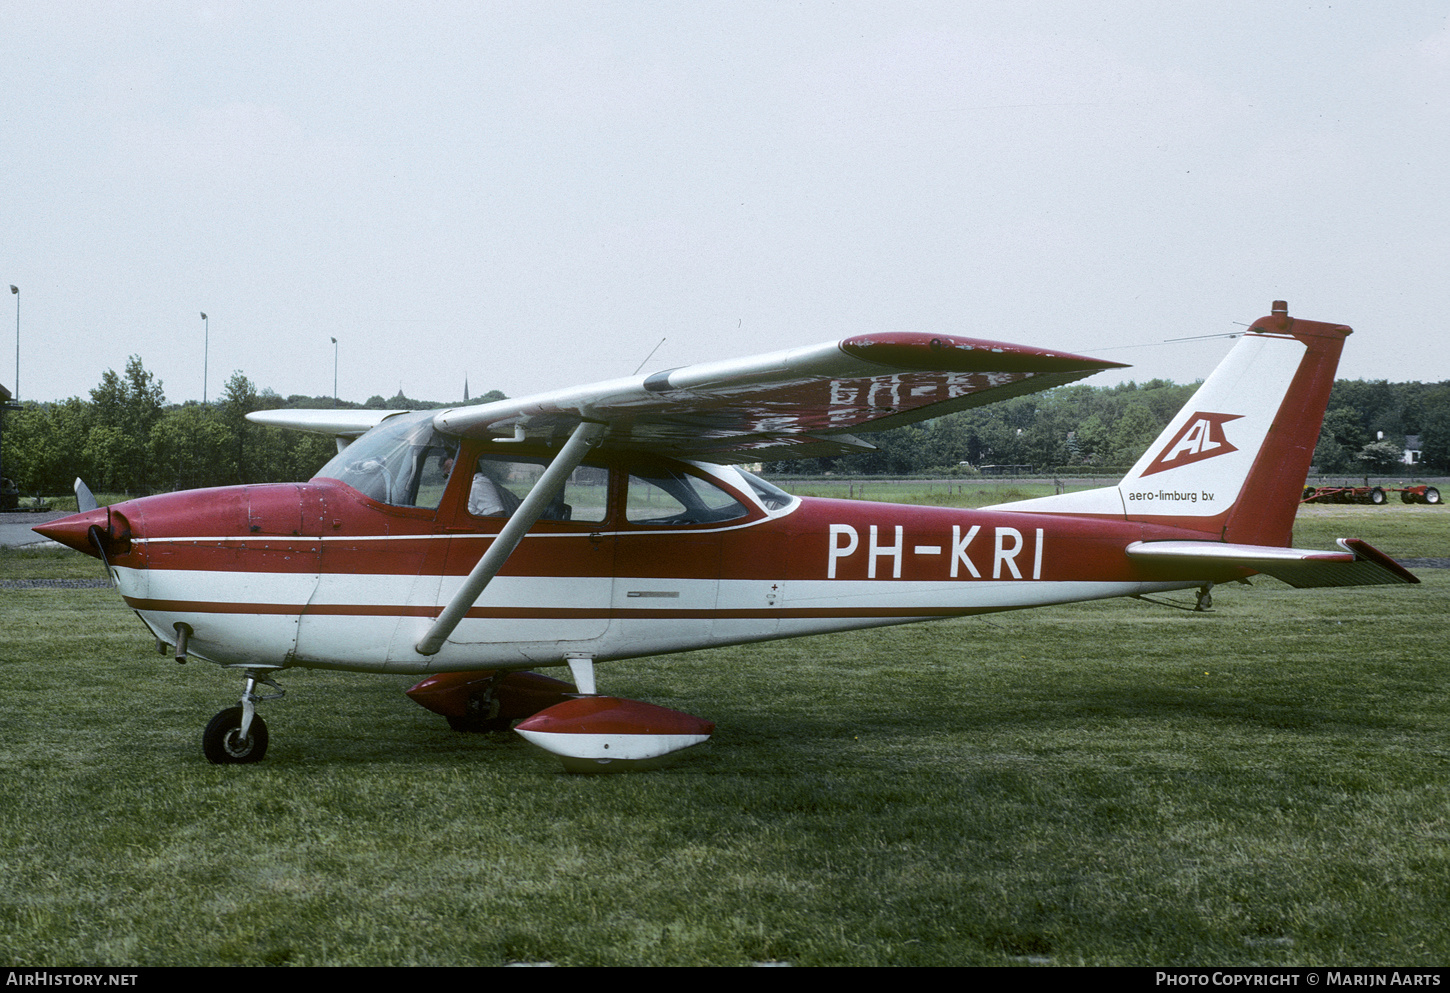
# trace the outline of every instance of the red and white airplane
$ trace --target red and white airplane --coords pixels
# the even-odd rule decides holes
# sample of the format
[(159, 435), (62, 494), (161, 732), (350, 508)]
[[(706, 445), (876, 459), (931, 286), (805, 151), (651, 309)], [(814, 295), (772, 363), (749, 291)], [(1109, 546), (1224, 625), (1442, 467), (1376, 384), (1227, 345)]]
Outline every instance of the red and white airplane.
[[(578, 768), (646, 762), (707, 738), (714, 725), (690, 715), (595, 693), (594, 663), (716, 646), (1160, 591), (1196, 589), (1205, 609), (1212, 585), (1263, 573), (1299, 587), (1418, 582), (1407, 570), (1363, 542), (1343, 539), (1332, 552), (1289, 548), (1298, 502), (1348, 327), (1290, 318), (1280, 301), (1255, 323), (1126, 477), (1115, 486), (972, 510), (794, 497), (735, 465), (869, 449), (849, 432), (884, 429), (1068, 383), (1119, 364), (1004, 343), (928, 334), (881, 334), (438, 412), (281, 410), (253, 413), (253, 421), (333, 434), (340, 452), (308, 483), (236, 486), (159, 495), (93, 508), (35, 530), (104, 560), (122, 595), (167, 651), (242, 671), (241, 704), (218, 713), (204, 733), (204, 753), (213, 763), (253, 762), (265, 754), (268, 732), (256, 709), (277, 670), (299, 667), (426, 675), (408, 694), (462, 730), (494, 729), (526, 717), (516, 730)], [(526, 670), (569, 665), (578, 688)]]

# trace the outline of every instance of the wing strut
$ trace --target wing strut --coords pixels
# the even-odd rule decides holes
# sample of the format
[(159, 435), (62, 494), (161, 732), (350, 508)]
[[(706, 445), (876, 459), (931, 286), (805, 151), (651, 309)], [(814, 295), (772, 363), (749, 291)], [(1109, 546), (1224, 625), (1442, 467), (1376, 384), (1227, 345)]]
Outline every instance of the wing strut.
[(414, 648), (419, 654), (429, 656), (436, 654), (457, 625), (505, 563), (524, 536), (563, 489), (569, 476), (603, 435), (608, 425), (585, 421), (579, 423), (566, 443), (510, 518), (429, 630)]

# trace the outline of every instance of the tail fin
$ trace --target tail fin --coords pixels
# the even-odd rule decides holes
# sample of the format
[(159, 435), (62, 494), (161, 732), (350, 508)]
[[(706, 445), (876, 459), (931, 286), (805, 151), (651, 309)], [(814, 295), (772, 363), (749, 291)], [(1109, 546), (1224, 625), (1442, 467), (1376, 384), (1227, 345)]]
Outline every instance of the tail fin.
[(1315, 448), (1348, 327), (1289, 318), (1285, 302), (1275, 300), (1272, 314), (1257, 321), (1117, 486), (1010, 505), (1016, 511), (1120, 516), (1128, 520), (1171, 525), (1199, 531), (1225, 542), (1287, 547), (1303, 483)]

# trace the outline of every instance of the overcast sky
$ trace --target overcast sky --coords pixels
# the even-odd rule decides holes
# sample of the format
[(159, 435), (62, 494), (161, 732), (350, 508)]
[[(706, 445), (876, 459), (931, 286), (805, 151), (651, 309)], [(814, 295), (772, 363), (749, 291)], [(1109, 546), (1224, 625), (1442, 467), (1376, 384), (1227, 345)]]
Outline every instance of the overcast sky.
[[(1229, 342), (1163, 343), (1164, 339), (1230, 333), (1286, 298), (1292, 315), (1353, 325), (1341, 377), (1450, 380), (1450, 190), (1450, 5), (1438, 2), (809, 2), (107, 3), (6, 0), (0, 7), (0, 286), (19, 285), (21, 398), (80, 397), (137, 353), (175, 402), (202, 397), (204, 311), (210, 315), (208, 396), (216, 398), (234, 369), (281, 394), (332, 394), (335, 336), (342, 398), (406, 395), (447, 401), (497, 388), (513, 395), (630, 374), (665, 337), (644, 372), (882, 330), (925, 330), (1075, 350), (1135, 366), (1087, 381), (1203, 378)], [(0, 290), (0, 383), (14, 387), (13, 296)]]

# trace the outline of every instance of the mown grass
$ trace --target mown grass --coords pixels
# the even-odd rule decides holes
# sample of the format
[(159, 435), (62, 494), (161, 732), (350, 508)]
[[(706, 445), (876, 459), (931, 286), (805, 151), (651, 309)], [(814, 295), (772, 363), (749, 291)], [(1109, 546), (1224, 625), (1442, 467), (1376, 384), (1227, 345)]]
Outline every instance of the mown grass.
[[(885, 478), (849, 479), (813, 479), (797, 482), (786, 475), (772, 479), (777, 485), (795, 495), (911, 504), (974, 508), (1052, 495), (1060, 488), (1051, 480), (978, 478), (944, 479)], [(1304, 504), (1299, 509), (1299, 518), (1377, 522), (1407, 525), (1413, 535), (1426, 527), (1434, 533), (1443, 524), (1443, 533), (1450, 533), (1450, 512), (1445, 505), (1405, 505), (1392, 495), (1388, 504), (1383, 506), (1351, 504)], [(1116, 480), (1065, 479), (1061, 481), (1061, 491), (1070, 492), (1116, 485)]]
[[(772, 482), (797, 496), (865, 500), (893, 503), (971, 508), (1050, 495), (1056, 491), (1052, 481), (977, 479), (929, 480), (919, 479), (858, 479), (794, 481), (787, 477), (775, 477)], [(1075, 484), (1066, 488), (1074, 490), (1091, 488), (1095, 485), (1109, 485), (1109, 480), (1094, 484)]]
[(1392, 503), (1383, 507), (1368, 505), (1301, 505), (1295, 522), (1294, 543), (1300, 547), (1332, 547), (1335, 538), (1362, 538), (1393, 557), (1416, 558), (1450, 558), (1450, 509), (1443, 505), (1408, 505)]
[[(1450, 956), (1450, 718), (1444, 700), (1450, 573), (1425, 569), (1423, 586), (1294, 592), (1269, 580), (1218, 590), (1209, 615), (1131, 600), (1086, 604), (601, 666), (604, 688), (716, 720), (717, 736), (658, 773), (572, 778), (514, 735), (461, 736), (399, 695), (410, 679), (316, 672), (284, 673), (288, 699), (264, 705), (273, 747), (260, 766), (212, 768), (200, 756), (200, 727), (240, 691), (236, 676), (155, 656), (137, 620), (109, 590), (0, 590), (0, 879), (0, 959), (15, 964), (736, 964), (778, 960), (801, 964), (1443, 964)], [(1397, 509), (1347, 507), (1386, 531), (1359, 535), (1401, 555), (1436, 555), (1438, 519)], [(36, 566), (3, 558), (0, 579)], [(1333, 530), (1343, 521), (1315, 516), (1312, 527)]]
[(0, 579), (85, 579), (104, 580), (106, 576), (104, 565), (95, 558), (53, 545), (15, 547), (0, 546)]

